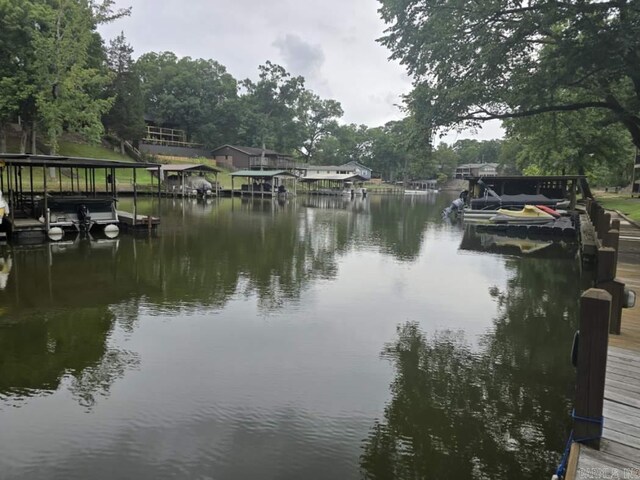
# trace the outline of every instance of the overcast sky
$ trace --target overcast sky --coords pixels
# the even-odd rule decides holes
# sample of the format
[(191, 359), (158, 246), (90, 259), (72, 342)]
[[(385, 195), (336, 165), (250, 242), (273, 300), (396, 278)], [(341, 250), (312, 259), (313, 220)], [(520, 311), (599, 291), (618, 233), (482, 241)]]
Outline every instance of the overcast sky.
[[(225, 66), (236, 79), (257, 78), (259, 65), (269, 60), (282, 65), (292, 74), (305, 76), (307, 87), (325, 98), (334, 98), (343, 105), (345, 122), (376, 126), (403, 117), (396, 105), (401, 103), (400, 97), (411, 90), (411, 81), (400, 64), (388, 60), (389, 51), (375, 41), (383, 34), (384, 26), (377, 13), (377, 0), (233, 0), (115, 0), (118, 7), (133, 7), (131, 16), (99, 28), (106, 40), (113, 38), (122, 31), (135, 50), (135, 57), (150, 51), (172, 51), (178, 55), (214, 59)], [(494, 126), (476, 134), (448, 135), (448, 141), (463, 137), (494, 138), (500, 135), (499, 128)]]

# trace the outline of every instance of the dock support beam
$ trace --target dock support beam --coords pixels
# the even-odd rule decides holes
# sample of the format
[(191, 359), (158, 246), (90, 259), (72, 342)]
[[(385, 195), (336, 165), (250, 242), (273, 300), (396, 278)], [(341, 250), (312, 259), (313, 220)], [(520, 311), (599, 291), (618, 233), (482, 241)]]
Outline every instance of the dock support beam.
[(609, 321), (611, 302), (611, 295), (602, 289), (589, 289), (581, 295), (580, 306), (580, 325), (577, 358), (577, 375), (574, 420), (574, 441), (584, 444), (599, 450), (601, 437), (608, 341)]
[(50, 227), (50, 222), (48, 204), (48, 200), (47, 177), (47, 167), (45, 164), (43, 167), (43, 181), (44, 195), (43, 193), (44, 199), (44, 210), (43, 214), (45, 221), (45, 234), (49, 235), (48, 234)]

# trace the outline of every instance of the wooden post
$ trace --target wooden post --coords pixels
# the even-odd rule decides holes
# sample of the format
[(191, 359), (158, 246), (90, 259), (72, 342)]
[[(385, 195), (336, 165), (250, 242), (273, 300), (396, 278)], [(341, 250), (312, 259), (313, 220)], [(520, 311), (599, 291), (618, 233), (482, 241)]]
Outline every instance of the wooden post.
[(593, 202), (592, 205), (591, 221), (594, 227), (594, 229), (596, 233), (596, 237), (598, 237), (598, 231), (600, 223), (600, 215), (602, 214), (602, 210), (596, 202)]
[[(161, 168), (159, 165), (157, 171), (158, 182), (158, 186), (157, 190), (158, 198), (159, 200), (161, 197)], [(159, 201), (160, 203), (160, 200)]]
[(604, 210), (603, 212), (600, 216), (599, 214), (598, 236), (601, 240), (603, 238), (604, 234), (610, 230), (611, 215), (608, 213), (604, 213)]
[(598, 249), (597, 258), (597, 271), (596, 284), (597, 284), (614, 279), (616, 274), (615, 255), (615, 249), (608, 247), (602, 247)]
[(48, 200), (47, 177), (47, 169), (46, 165), (43, 165), (43, 187), (44, 191), (43, 196), (44, 198), (43, 202), (44, 214), (43, 212), (45, 223), (45, 234), (48, 234), (50, 227), (50, 222), (48, 208)]
[(620, 231), (620, 219), (616, 218), (611, 220), (611, 229)]
[(609, 246), (598, 249), (597, 261), (598, 263), (597, 269), (596, 288), (604, 290), (611, 295), (610, 318), (610, 328), (609, 332), (615, 334), (620, 334), (624, 291), (625, 284), (615, 279), (616, 273), (616, 265), (617, 251)]
[(615, 257), (614, 261), (617, 267), (618, 252), (619, 248), (619, 230), (612, 228), (607, 232), (603, 235), (602, 242), (603, 246), (606, 247), (613, 248), (615, 251)]
[(134, 231), (137, 224), (137, 198), (136, 173), (136, 169), (134, 166), (133, 171), (133, 210), (134, 208), (133, 215), (133, 223)]
[(578, 351), (576, 393), (574, 419), (574, 440), (592, 447), (596, 449), (600, 449), (600, 439), (602, 431), (602, 420), (608, 341), (609, 319), (611, 300), (611, 295), (601, 289), (589, 289), (581, 295), (580, 306), (580, 334)]

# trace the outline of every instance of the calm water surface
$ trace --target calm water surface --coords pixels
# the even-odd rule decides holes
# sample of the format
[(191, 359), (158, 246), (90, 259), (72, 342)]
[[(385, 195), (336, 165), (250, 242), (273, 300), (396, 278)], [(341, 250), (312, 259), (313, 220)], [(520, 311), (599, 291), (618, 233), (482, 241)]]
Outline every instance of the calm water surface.
[[(351, 200), (301, 197), (285, 203), (223, 199), (208, 203), (165, 201), (162, 206), (162, 227), (158, 237), (81, 240), (35, 247), (0, 246), (0, 479), (167, 478), (228, 479), (390, 479), (549, 478), (566, 438), (573, 376), (567, 354), (576, 320), (580, 267), (571, 248), (503, 244), (505, 240), (442, 221), (439, 212), (451, 199), (441, 195), (419, 198), (375, 197)], [(141, 209), (157, 211), (158, 206), (147, 201)]]

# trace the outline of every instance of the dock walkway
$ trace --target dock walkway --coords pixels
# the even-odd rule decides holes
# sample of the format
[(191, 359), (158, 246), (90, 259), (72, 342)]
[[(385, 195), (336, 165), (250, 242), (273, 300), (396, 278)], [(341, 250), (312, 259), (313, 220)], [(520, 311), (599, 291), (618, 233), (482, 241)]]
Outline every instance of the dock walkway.
[[(640, 306), (623, 310), (621, 335), (609, 335), (604, 401), (602, 441), (599, 451), (574, 442), (569, 458), (566, 479), (633, 479), (640, 480)], [(640, 230), (620, 217), (620, 237), (619, 258), (616, 277), (628, 287), (640, 294)]]

